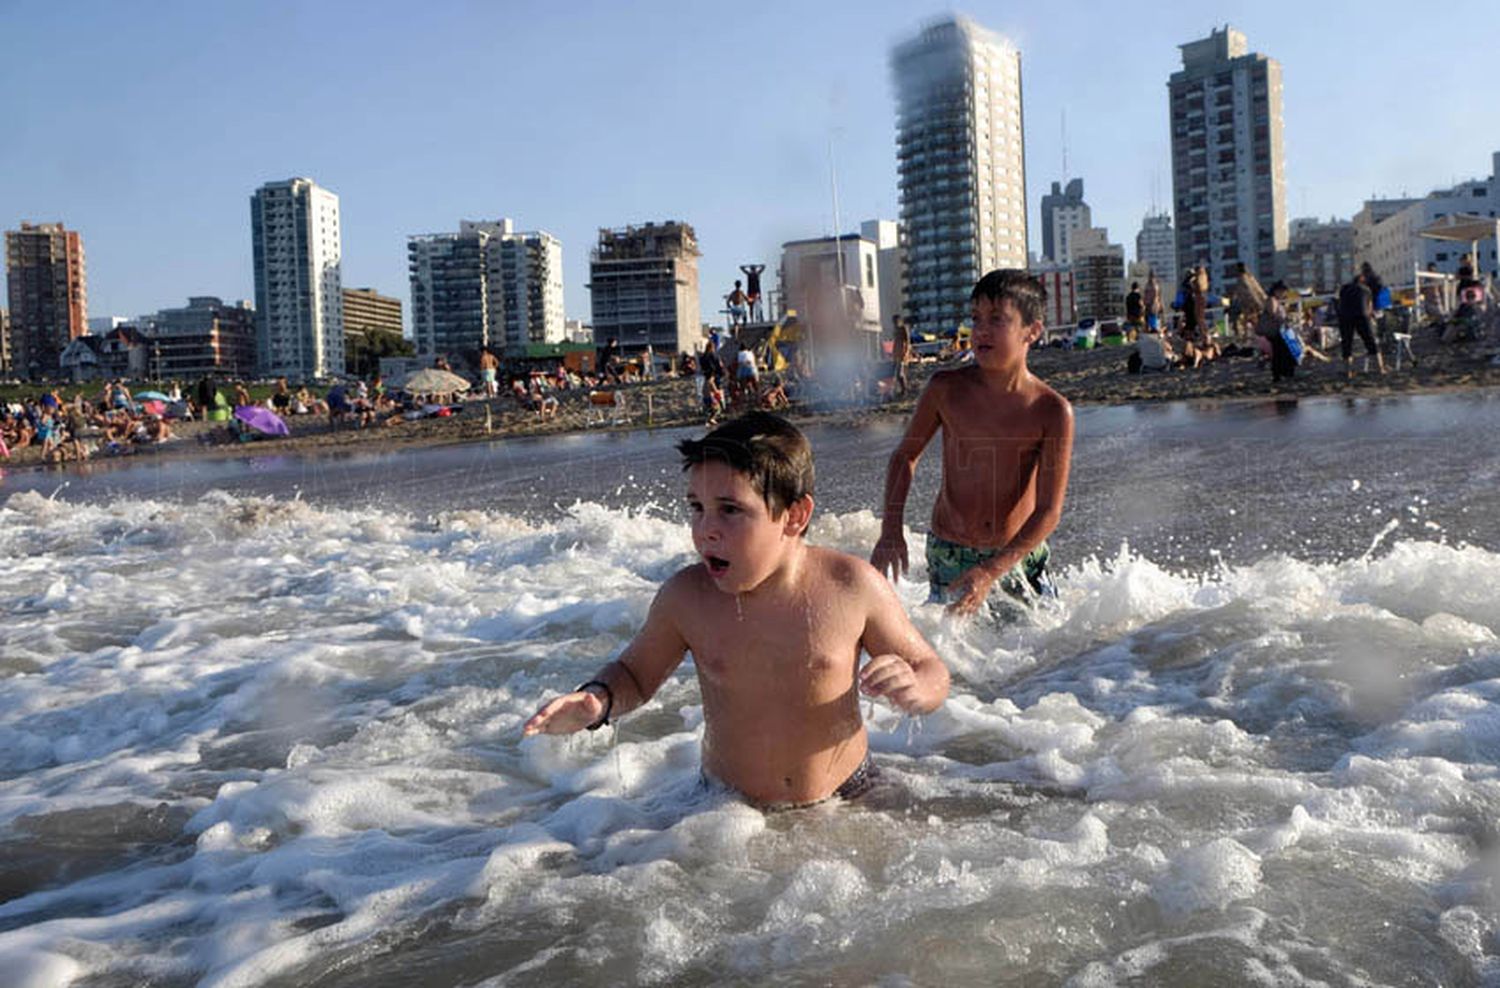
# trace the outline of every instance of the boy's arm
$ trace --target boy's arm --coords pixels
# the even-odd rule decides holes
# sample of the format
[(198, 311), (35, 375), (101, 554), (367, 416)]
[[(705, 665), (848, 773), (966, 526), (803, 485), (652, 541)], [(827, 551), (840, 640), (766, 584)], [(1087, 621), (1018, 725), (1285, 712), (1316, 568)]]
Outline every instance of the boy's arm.
[(685, 571), (668, 581), (654, 599), (644, 625), (618, 657), (603, 667), (585, 687), (555, 698), (543, 706), (522, 726), (523, 737), (541, 733), (566, 734), (614, 720), (646, 703), (682, 660), (688, 647), (674, 620), (687, 589)]
[(868, 696), (883, 696), (907, 714), (923, 714), (937, 709), (948, 696), (950, 677), (944, 664), (932, 647), (912, 624), (893, 588), (881, 575), (861, 566), (861, 591), (867, 604), (866, 625), (860, 642), (871, 657), (857, 677), (860, 690)]
[(1072, 409), (1067, 400), (1053, 393), (1045, 408), (1036, 486), (1035, 508), (1009, 543), (993, 557), (963, 573), (950, 589), (954, 599), (947, 610), (956, 614), (971, 614), (978, 610), (988, 595), (993, 584), (1012, 570), (1056, 528), (1060, 517), (1070, 470), (1074, 430)]
[(918, 400), (905, 433), (889, 459), (885, 482), (881, 532), (870, 561), (880, 573), (895, 579), (910, 569), (904, 534), (904, 506), (919, 458), (941, 425), (939, 409), (944, 377), (940, 374), (930, 379)]

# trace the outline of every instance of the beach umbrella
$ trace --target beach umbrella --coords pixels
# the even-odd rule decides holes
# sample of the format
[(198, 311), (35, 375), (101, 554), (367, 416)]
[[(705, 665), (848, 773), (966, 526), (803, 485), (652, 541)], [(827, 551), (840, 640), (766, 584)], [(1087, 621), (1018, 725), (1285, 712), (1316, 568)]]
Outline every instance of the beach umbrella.
[(433, 368), (424, 368), (408, 374), (398, 385), (409, 392), (442, 394), (467, 391), (471, 385), (465, 378), (453, 373)]
[(235, 418), (261, 433), (274, 436), (287, 436), (291, 433), (285, 422), (273, 411), (262, 406), (248, 405), (236, 406), (233, 413)]
[(143, 391), (135, 393), (134, 398), (138, 401), (160, 401), (164, 402), (173, 400), (169, 396), (158, 391)]

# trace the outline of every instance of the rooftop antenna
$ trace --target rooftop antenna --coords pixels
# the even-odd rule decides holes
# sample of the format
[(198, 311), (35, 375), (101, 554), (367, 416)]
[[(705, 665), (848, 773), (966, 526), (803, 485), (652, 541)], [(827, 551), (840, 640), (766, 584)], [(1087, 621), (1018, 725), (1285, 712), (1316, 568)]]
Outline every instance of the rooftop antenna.
[(1066, 184), (1068, 177), (1068, 145), (1066, 119), (1066, 110), (1064, 107), (1061, 112), (1062, 167), (1063, 180)]
[(846, 314), (845, 284), (846, 280), (845, 264), (840, 229), (839, 203), (834, 141), (838, 128), (830, 126), (828, 148), (833, 217), (833, 237), (836, 267), (839, 285), (840, 312)]

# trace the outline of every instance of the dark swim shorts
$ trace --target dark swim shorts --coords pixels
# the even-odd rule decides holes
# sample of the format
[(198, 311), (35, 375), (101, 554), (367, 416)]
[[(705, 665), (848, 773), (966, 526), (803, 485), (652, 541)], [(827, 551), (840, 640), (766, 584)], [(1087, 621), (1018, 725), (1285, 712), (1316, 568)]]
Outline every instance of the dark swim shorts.
[[(929, 532), (925, 543), (931, 602), (947, 602), (949, 588), (964, 572), (991, 559), (1001, 551), (997, 548), (979, 549), (952, 542)], [(1027, 604), (1031, 598), (1054, 593), (1053, 587), (1045, 569), (1050, 556), (1048, 544), (1044, 541), (1028, 554), (1008, 573), (997, 582), (1000, 589), (1020, 603)]]
[[(850, 801), (860, 798), (872, 789), (881, 776), (868, 751), (863, 760), (845, 780), (825, 799), (804, 803), (758, 803), (751, 801), (751, 805), (765, 812), (772, 812), (809, 807), (833, 800)], [(700, 770), (700, 789), (725, 791), (736, 795), (743, 799), (747, 799), (732, 787), (719, 781), (704, 770)]]

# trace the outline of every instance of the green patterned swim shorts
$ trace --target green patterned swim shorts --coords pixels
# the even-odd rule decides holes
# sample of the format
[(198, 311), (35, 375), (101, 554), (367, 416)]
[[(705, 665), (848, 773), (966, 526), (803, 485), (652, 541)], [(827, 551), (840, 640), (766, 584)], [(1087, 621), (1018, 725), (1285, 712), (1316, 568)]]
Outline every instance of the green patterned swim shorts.
[[(929, 601), (946, 602), (948, 589), (964, 572), (992, 558), (999, 553), (1000, 549), (977, 549), (949, 541), (929, 532), (926, 538), (926, 554), (930, 591)], [(1000, 589), (1020, 603), (1028, 603), (1030, 598), (1054, 592), (1045, 568), (1051, 552), (1045, 540), (1034, 549), (1008, 573), (997, 582)]]

